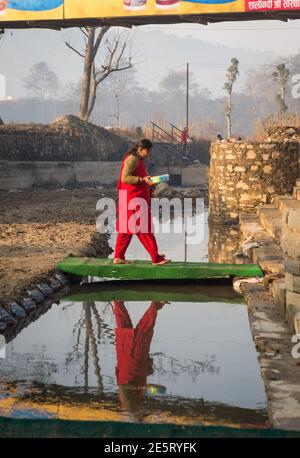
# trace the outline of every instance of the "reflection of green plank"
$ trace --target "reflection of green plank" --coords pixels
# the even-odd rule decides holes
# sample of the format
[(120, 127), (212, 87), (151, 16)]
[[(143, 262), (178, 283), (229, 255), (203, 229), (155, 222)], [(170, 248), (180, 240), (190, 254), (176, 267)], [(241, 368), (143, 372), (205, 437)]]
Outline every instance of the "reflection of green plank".
[(224, 298), (218, 298), (211, 296), (202, 295), (198, 293), (187, 293), (152, 291), (119, 290), (117, 289), (113, 291), (105, 290), (72, 294), (64, 297), (63, 301), (78, 302), (110, 302), (114, 300), (131, 301), (141, 302), (146, 301), (158, 301), (181, 302), (197, 302), (202, 303), (213, 302), (236, 303), (242, 303), (243, 299), (240, 295), (232, 299)]
[(163, 266), (153, 266), (150, 261), (135, 261), (131, 264), (115, 265), (112, 259), (107, 259), (72, 257), (67, 257), (61, 262), (57, 266), (59, 270), (66, 273), (83, 276), (91, 276), (111, 278), (139, 280), (196, 280), (206, 278), (210, 278), (234, 276), (244, 277), (263, 276), (262, 272), (259, 266), (254, 264), (231, 264), (179, 262), (172, 262)]

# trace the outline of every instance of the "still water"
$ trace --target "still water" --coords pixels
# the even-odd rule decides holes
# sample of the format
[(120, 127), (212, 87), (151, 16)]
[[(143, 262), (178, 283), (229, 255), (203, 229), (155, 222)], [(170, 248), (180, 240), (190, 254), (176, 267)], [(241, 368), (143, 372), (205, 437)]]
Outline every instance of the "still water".
[(49, 415), (60, 418), (103, 419), (122, 419), (130, 421), (197, 423), (201, 422), (252, 425), (260, 425), (266, 421), (265, 406), (265, 395), (255, 351), (250, 332), (246, 307), (230, 296), (229, 288), (222, 287), (226, 299), (214, 298), (211, 288), (203, 286), (198, 302), (193, 295), (193, 302), (182, 301), (181, 297), (189, 293), (173, 287), (168, 301), (150, 300), (151, 290), (147, 290), (148, 301), (118, 300), (123, 292), (110, 290), (112, 301), (93, 301), (97, 296), (94, 290), (91, 294), (87, 288), (83, 294), (87, 299), (82, 303), (82, 294), (76, 294), (58, 305), (54, 305), (49, 312), (22, 332), (8, 347), (6, 360), (1, 361), (2, 396), (0, 415), (43, 417)]
[[(21, 332), (7, 347), (7, 358), (0, 361), (0, 416), (28, 418), (50, 418), (92, 420), (112, 420), (151, 423), (204, 424), (252, 427), (267, 427), (266, 398), (256, 353), (249, 326), (247, 308), (229, 286), (191, 284), (185, 285), (127, 283), (110, 281), (75, 287), (59, 305), (54, 304), (48, 312)], [(206, 227), (206, 237), (197, 245), (184, 248), (181, 239), (172, 238), (172, 246), (166, 235), (159, 236), (160, 251), (176, 260), (208, 260), (208, 231)], [(132, 258), (146, 257), (141, 246), (135, 240), (127, 254)]]

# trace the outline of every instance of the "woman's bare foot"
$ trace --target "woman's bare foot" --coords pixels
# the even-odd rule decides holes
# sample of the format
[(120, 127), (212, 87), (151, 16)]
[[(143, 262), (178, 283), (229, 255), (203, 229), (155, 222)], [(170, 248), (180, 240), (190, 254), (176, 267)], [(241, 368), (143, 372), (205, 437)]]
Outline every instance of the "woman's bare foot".
[(157, 265), (157, 266), (166, 264), (172, 261), (168, 259), (161, 259), (163, 260), (156, 262), (158, 263), (152, 263), (152, 265)]
[(131, 262), (124, 259), (119, 258), (115, 258), (113, 262), (115, 263), (113, 264), (130, 264)]

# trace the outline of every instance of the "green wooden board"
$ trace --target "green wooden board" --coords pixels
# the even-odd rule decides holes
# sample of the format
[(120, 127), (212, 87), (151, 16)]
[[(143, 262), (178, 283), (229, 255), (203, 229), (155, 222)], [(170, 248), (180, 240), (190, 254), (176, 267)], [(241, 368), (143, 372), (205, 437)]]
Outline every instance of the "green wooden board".
[(182, 262), (171, 262), (165, 265), (159, 266), (153, 266), (150, 261), (142, 261), (138, 260), (134, 261), (130, 264), (121, 264), (117, 265), (113, 264), (113, 259), (107, 259), (79, 257), (67, 257), (56, 266), (60, 271), (71, 274), (82, 276), (91, 276), (105, 278), (111, 278), (127, 280), (195, 280), (209, 278), (219, 278), (231, 276), (243, 277), (264, 276), (259, 266), (255, 264), (224, 264), (218, 263)]

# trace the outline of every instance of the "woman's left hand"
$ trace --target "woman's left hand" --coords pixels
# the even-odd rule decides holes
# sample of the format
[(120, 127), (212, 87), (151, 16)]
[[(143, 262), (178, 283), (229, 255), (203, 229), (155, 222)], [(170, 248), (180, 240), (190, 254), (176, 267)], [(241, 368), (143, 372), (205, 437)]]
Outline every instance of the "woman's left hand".
[(143, 177), (143, 181), (144, 181), (150, 186), (155, 186), (155, 183), (153, 183), (150, 176), (145, 176), (147, 177)]

